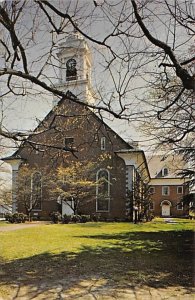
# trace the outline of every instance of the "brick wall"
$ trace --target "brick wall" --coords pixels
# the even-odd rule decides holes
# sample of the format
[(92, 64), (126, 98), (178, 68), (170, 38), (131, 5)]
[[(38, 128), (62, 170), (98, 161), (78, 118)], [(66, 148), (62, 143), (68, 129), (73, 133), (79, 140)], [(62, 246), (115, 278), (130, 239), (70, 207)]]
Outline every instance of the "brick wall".
[[(111, 218), (117, 217), (120, 218), (125, 218), (125, 206), (126, 196), (125, 181), (126, 171), (124, 161), (115, 154), (115, 151), (131, 147), (126, 143), (114, 132), (107, 126), (89, 110), (78, 104), (65, 100), (59, 104), (55, 112), (50, 112), (46, 118), (39, 126), (36, 130), (38, 134), (29, 138), (30, 142), (41, 144), (42, 143), (56, 147), (63, 147), (65, 137), (70, 137), (74, 138), (74, 149), (76, 149), (75, 156), (69, 152), (39, 145), (36, 151), (36, 146), (26, 143), (19, 149), (18, 153), (30, 167), (37, 167), (49, 173), (55, 174), (56, 170), (60, 165), (67, 166), (73, 161), (80, 160), (82, 161), (87, 160), (96, 162), (96, 170), (94, 170), (94, 177), (98, 169), (103, 168), (109, 170), (111, 183), (110, 188), (110, 211), (101, 213), (104, 217)], [(43, 189), (42, 202), (42, 210), (34, 213), (44, 217), (48, 216), (50, 212), (57, 209), (57, 201), (50, 198), (48, 189)], [(96, 205), (95, 188), (90, 200), (81, 206), (82, 213), (96, 213)], [(101, 140), (102, 136), (106, 138), (105, 150), (101, 150)], [(24, 210), (20, 206), (19, 211)]]
[[(167, 185), (150, 185), (153, 189), (154, 187), (154, 192), (151, 196), (151, 198), (153, 202), (154, 208), (154, 212), (155, 216), (162, 216), (162, 207), (161, 205), (162, 201), (167, 200), (171, 203), (170, 212), (172, 217), (173, 216), (182, 216), (187, 214), (189, 212), (185, 209), (179, 210), (177, 204), (181, 200), (183, 195), (187, 193), (187, 188), (183, 187), (183, 192), (182, 194), (178, 194), (178, 187), (181, 187), (181, 183), (180, 185), (169, 185), (167, 182)], [(162, 190), (163, 186), (167, 186), (169, 190), (169, 194), (167, 195), (162, 195)]]

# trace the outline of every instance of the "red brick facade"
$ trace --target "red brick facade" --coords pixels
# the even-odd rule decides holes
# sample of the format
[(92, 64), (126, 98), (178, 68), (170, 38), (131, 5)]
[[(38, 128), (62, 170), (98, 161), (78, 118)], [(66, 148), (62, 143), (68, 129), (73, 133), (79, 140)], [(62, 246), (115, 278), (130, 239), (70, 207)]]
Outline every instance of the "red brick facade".
[[(153, 211), (155, 216), (171, 216), (174, 217), (184, 216), (188, 214), (188, 211), (186, 207), (183, 207), (180, 203), (179, 205), (177, 204), (181, 202), (182, 197), (186, 194), (187, 194), (188, 189), (181, 182), (177, 184), (171, 185), (171, 179), (167, 178), (166, 180), (162, 177), (163, 185), (157, 184), (156, 186), (155, 181), (155, 179), (152, 179), (152, 181), (150, 185), (151, 187), (150, 192), (151, 190), (151, 198), (153, 205)], [(165, 207), (163, 206), (167, 206), (167, 208)], [(166, 211), (167, 211), (167, 215), (166, 215)], [(168, 215), (168, 211), (170, 212)], [(158, 181), (159, 183), (159, 178)]]
[[(102, 217), (110, 219), (117, 218), (124, 219), (126, 207), (125, 205), (126, 199), (126, 169), (125, 162), (114, 152), (121, 149), (132, 149), (129, 145), (106, 125), (93, 113), (80, 104), (74, 103), (68, 100), (65, 100), (60, 102), (54, 111), (50, 112), (46, 118), (38, 127), (35, 131), (37, 134), (29, 138), (29, 142), (24, 144), (17, 152), (17, 155), (21, 157), (24, 163), (28, 164), (29, 168), (37, 167), (49, 173), (55, 173), (57, 168), (61, 165), (66, 166), (72, 162), (78, 160), (82, 161), (86, 160), (90, 161), (97, 162), (94, 172), (94, 178), (100, 168), (108, 170), (110, 177), (110, 195), (109, 212), (101, 212)], [(57, 210), (57, 199), (52, 199), (48, 186), (42, 190), (42, 209), (33, 211), (34, 214), (44, 218), (48, 216), (50, 212)], [(94, 214), (98, 213), (96, 209), (96, 189), (94, 188), (89, 201), (82, 203), (79, 210), (83, 214)], [(66, 137), (74, 139), (73, 148), (76, 151), (72, 153), (60, 149), (65, 146), (64, 143)], [(18, 202), (18, 211), (24, 210)], [(102, 145), (102, 138), (104, 138), (104, 145)], [(20, 177), (20, 169), (18, 175)]]

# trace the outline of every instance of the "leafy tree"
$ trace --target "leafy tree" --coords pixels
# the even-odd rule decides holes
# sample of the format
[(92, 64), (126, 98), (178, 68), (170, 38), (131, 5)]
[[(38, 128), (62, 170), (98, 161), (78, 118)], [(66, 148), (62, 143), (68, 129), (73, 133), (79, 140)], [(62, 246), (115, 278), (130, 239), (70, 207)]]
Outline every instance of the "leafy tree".
[(19, 171), (19, 175), (17, 178), (16, 190), (12, 191), (14, 192), (16, 196), (16, 201), (19, 208), (20, 206), (20, 210), (25, 210), (26, 215), (28, 215), (29, 219), (30, 221), (31, 219), (31, 214), (33, 210), (41, 210), (42, 206), (42, 195), (43, 189), (48, 189), (51, 185), (52, 181), (52, 177), (44, 170), (42, 170), (36, 167), (31, 168), (27, 165), (25, 164), (20, 167)]
[(11, 205), (12, 197), (11, 198), (12, 193), (11, 192), (11, 188), (7, 187), (3, 187), (2, 189), (1, 187), (0, 194), (0, 204)]
[(58, 168), (57, 173), (57, 178), (56, 187), (53, 192), (58, 196), (60, 196), (60, 201), (65, 201), (67, 205), (71, 208), (75, 215), (79, 213), (82, 208), (82, 205), (94, 199), (95, 193), (95, 188), (97, 184), (94, 170), (95, 164), (91, 162), (79, 161), (73, 161), (66, 167), (62, 166)]

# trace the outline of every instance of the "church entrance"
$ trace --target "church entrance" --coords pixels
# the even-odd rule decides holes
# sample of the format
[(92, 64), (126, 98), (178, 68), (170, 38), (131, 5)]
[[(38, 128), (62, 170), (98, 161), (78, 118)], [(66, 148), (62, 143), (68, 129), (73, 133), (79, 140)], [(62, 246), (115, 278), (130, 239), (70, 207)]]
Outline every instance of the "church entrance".
[(169, 217), (171, 214), (171, 206), (172, 206), (170, 201), (166, 200), (165, 200), (161, 202), (161, 215), (164, 217)]

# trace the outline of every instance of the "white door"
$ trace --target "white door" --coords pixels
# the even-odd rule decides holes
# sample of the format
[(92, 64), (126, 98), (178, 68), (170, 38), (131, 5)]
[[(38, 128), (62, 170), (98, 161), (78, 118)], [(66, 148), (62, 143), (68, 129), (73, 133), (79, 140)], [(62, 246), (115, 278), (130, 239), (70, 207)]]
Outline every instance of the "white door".
[(170, 216), (170, 205), (168, 204), (163, 204), (162, 207), (162, 216)]
[(71, 208), (73, 204), (72, 201), (62, 201), (62, 216), (64, 216), (64, 214), (69, 215), (75, 214), (74, 213), (74, 212), (72, 208)]

